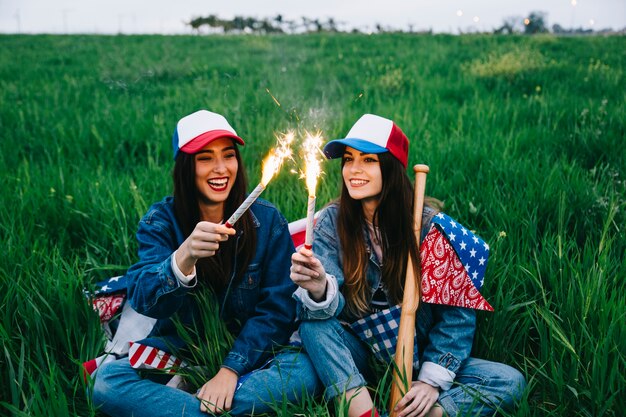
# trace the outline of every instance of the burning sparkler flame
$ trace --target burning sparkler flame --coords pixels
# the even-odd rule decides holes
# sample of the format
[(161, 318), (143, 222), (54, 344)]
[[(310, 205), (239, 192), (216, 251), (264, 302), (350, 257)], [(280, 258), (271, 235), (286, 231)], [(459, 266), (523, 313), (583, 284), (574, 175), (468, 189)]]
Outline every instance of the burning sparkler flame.
[(272, 178), (279, 170), (285, 159), (290, 158), (292, 153), (291, 148), (291, 144), (295, 138), (293, 132), (289, 132), (281, 136), (277, 136), (277, 146), (271, 150), (266, 158), (263, 162), (262, 180), (261, 181), (225, 223), (226, 227), (232, 227), (245, 212), (250, 207), (263, 191)]
[(305, 166), (305, 170), (304, 174), (308, 192), (310, 197), (315, 197), (316, 193), (317, 180), (321, 174), (321, 166), (319, 156), (321, 153), (320, 148), (323, 140), (320, 133), (317, 133), (313, 135), (307, 132), (307, 135), (303, 143)]
[(280, 169), (285, 159), (292, 158), (292, 153), (291, 146), (295, 136), (293, 132), (288, 132), (280, 136), (277, 136), (277, 146), (271, 150), (266, 158), (263, 162), (262, 176), (261, 183), (265, 187), (273, 177)]
[(313, 135), (306, 131), (307, 134), (302, 146), (303, 148), (305, 167), (304, 175), (309, 195), (307, 209), (307, 221), (304, 246), (307, 249), (311, 250), (313, 241), (313, 232), (315, 209), (317, 180), (321, 174), (320, 162), (319, 155), (321, 155), (320, 147), (322, 142), (321, 132)]

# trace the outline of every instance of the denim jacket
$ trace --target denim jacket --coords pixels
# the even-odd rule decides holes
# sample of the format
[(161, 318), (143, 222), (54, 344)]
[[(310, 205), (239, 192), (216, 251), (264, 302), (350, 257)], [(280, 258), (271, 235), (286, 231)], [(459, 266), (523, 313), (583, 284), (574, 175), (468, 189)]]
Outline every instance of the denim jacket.
[[(418, 380), (431, 384), (445, 390), (449, 389), (463, 361), (469, 357), (472, 347), (476, 323), (475, 311), (470, 309), (421, 302), (416, 315), (416, 333), (418, 341), (418, 349), (415, 353), (414, 362), (419, 369)], [(360, 317), (351, 317), (344, 311), (345, 299), (341, 291), (344, 281), (342, 261), (342, 251), (337, 230), (338, 204), (328, 205), (320, 214), (315, 225), (313, 251), (323, 264), (328, 278), (326, 299), (318, 303), (312, 300), (306, 290), (299, 287), (293, 296), (298, 300), (298, 317), (303, 320), (326, 319), (332, 317), (351, 323)], [(363, 230), (368, 245), (369, 259), (366, 273), (372, 295), (382, 279), (380, 263), (371, 247), (366, 225)], [(434, 211), (426, 206), (423, 216), (424, 220), (421, 239), (423, 239), (430, 228)]]
[[(251, 208), (252, 216), (257, 235), (256, 252), (239, 282), (233, 282), (229, 291), (225, 289), (216, 295), (219, 303), (223, 307), (222, 316), (228, 318), (230, 323), (239, 323), (233, 329), (237, 339), (221, 365), (242, 375), (260, 367), (277, 347), (286, 345), (294, 329), (296, 303), (291, 296), (296, 287), (289, 278), (291, 259), (294, 248), (286, 220), (272, 204), (258, 198)], [(197, 297), (192, 296), (195, 284), (186, 285), (178, 280), (172, 268), (172, 255), (185, 239), (174, 214), (173, 197), (168, 197), (153, 205), (140, 221), (137, 236), (139, 244), (139, 261), (127, 271), (128, 297), (132, 307), (141, 314), (158, 319), (150, 336), (141, 343), (168, 351), (184, 348), (182, 340), (177, 335), (174, 324), (170, 318), (176, 313), (185, 325), (193, 325), (194, 318), (198, 314)]]

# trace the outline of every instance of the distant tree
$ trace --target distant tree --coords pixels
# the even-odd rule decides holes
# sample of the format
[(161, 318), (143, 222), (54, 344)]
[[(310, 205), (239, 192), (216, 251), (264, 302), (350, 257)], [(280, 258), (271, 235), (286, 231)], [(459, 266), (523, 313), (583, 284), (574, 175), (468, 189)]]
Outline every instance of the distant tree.
[(546, 25), (546, 14), (543, 12), (531, 12), (529, 16), (524, 20), (525, 27), (524, 34), (531, 34), (544, 33), (548, 32)]
[(301, 17), (302, 21), (302, 26), (305, 32), (309, 32), (310, 31), (309, 26), (313, 24), (312, 20), (304, 16)]
[(338, 31), (337, 26), (337, 24), (334, 19), (335, 18), (329, 17), (326, 23), (326, 30), (332, 32), (336, 32)]
[(294, 20), (288, 20), (284, 22), (288, 25), (287, 26), (290, 33), (294, 33), (298, 30), (299, 24)]
[(284, 33), (285, 29), (284, 28), (285, 26), (289, 26), (292, 22), (285, 20), (281, 14), (279, 14), (272, 19), (276, 23), (276, 27), (275, 25), (272, 30), (273, 32), (277, 32)]
[(513, 34), (514, 32), (513, 28), (511, 25), (506, 22), (502, 24), (502, 26), (494, 30), (494, 33), (497, 34)]
[(522, 28), (524, 27), (523, 20), (521, 16), (511, 16), (504, 19), (502, 26), (494, 30), (494, 34), (512, 34), (521, 32)]
[[(552, 29), (553, 33), (558, 34), (591, 34), (595, 32), (591, 29), (575, 28), (565, 28), (558, 24), (553, 24)], [(610, 32), (610, 30), (606, 30), (602, 31), (597, 32), (599, 33), (606, 32)]]
[(317, 18), (312, 20), (313, 25), (316, 32), (322, 32), (323, 30), (323, 24), (319, 21), (321, 20)]
[(197, 17), (199, 18), (194, 18), (188, 23), (192, 28), (193, 30), (198, 31), (201, 25), (202, 27), (204, 18)]
[(272, 20), (266, 19), (264, 19), (259, 22), (259, 26), (258, 29), (264, 33), (284, 33), (283, 29), (279, 26), (276, 26), (272, 24)]
[(216, 15), (210, 15), (206, 17), (198, 17), (191, 20), (189, 24), (194, 30), (199, 31), (200, 27), (207, 25), (214, 28), (221, 27), (223, 26), (223, 21), (219, 19)]
[(233, 20), (232, 21), (232, 26), (231, 30), (235, 30), (242, 31), (246, 27), (244, 18), (240, 16), (235, 16)]

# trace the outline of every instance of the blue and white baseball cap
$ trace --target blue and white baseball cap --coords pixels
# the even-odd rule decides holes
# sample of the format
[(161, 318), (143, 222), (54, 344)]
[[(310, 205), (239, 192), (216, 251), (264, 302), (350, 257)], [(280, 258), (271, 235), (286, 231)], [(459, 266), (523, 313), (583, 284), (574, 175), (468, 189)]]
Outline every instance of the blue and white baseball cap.
[(327, 143), (324, 148), (324, 154), (330, 159), (342, 157), (346, 146), (349, 146), (361, 152), (378, 154), (385, 152), (389, 152), (406, 167), (408, 163), (408, 156), (409, 142), (407, 137), (397, 125), (391, 120), (372, 114), (365, 114), (356, 122), (347, 134), (346, 138), (333, 140)]
[(244, 145), (244, 141), (238, 136), (236, 132), (222, 115), (205, 110), (200, 110), (184, 117), (178, 121), (173, 137), (173, 142), (174, 158), (176, 158), (179, 152), (190, 154), (194, 154), (211, 142), (222, 137), (227, 137), (232, 139), (240, 145)]

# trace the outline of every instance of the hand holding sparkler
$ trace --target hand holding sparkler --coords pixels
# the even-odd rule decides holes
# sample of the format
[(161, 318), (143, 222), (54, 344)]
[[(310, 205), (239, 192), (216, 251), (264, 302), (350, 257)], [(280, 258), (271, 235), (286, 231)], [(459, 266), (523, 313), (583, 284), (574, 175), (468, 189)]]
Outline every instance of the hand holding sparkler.
[(265, 189), (267, 185), (273, 177), (280, 169), (284, 160), (291, 157), (292, 153), (291, 148), (291, 144), (294, 140), (294, 136), (293, 132), (288, 132), (281, 137), (277, 137), (277, 146), (273, 148), (263, 162), (263, 168), (261, 181), (232, 215), (225, 224), (227, 227), (232, 228), (239, 219)]
[(180, 246), (176, 252), (176, 262), (181, 272), (185, 275), (190, 275), (193, 271), (197, 261), (202, 258), (214, 256), (220, 247), (221, 242), (227, 241), (229, 237), (236, 233), (234, 229), (228, 228), (224, 225), (205, 221), (200, 221), (186, 240)]
[(308, 291), (312, 299), (317, 302), (321, 301), (325, 298), (327, 282), (325, 270), (320, 260), (316, 258), (311, 250), (301, 247), (298, 251), (292, 254), (292, 265), (290, 271), (290, 277), (293, 282), (300, 287)]

